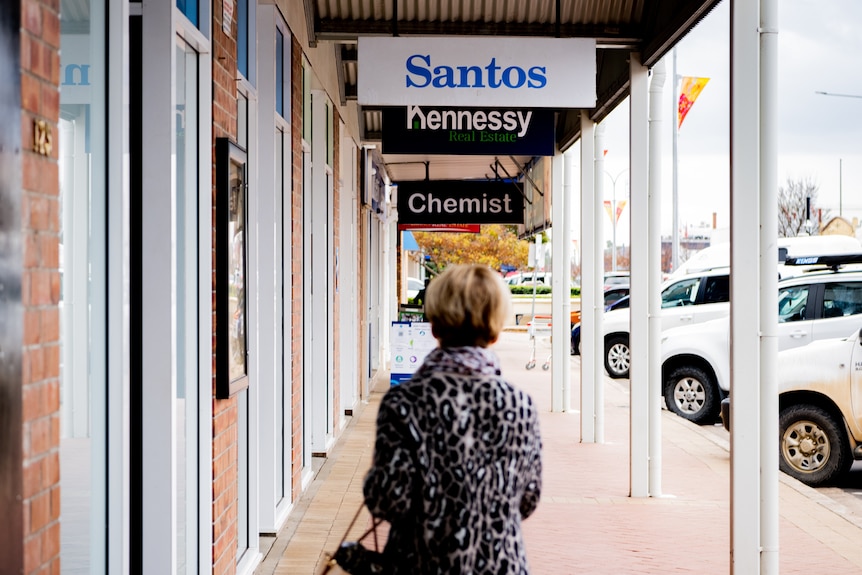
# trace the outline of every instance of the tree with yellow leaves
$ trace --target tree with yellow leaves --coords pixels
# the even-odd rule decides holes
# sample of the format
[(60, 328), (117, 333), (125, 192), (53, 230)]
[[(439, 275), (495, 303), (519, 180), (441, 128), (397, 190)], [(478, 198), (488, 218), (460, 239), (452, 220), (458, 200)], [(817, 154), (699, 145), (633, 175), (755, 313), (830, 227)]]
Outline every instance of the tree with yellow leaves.
[(429, 256), (432, 263), (441, 271), (448, 265), (466, 263), (484, 264), (499, 271), (504, 264), (520, 269), (528, 266), (529, 241), (518, 239), (515, 227), (498, 224), (481, 225), (480, 233), (422, 232), (414, 232), (414, 238), (424, 253)]

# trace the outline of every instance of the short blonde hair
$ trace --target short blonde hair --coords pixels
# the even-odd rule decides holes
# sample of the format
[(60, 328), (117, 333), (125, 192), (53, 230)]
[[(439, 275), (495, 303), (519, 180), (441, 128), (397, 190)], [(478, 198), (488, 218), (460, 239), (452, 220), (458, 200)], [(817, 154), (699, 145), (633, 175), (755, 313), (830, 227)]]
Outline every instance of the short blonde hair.
[(496, 341), (510, 314), (511, 296), (500, 275), (489, 267), (482, 265), (461, 264), (448, 267), (444, 272), (430, 282), (427, 288), (425, 308), (426, 319), (431, 323), (433, 333), (443, 347), (475, 346), (486, 347)]

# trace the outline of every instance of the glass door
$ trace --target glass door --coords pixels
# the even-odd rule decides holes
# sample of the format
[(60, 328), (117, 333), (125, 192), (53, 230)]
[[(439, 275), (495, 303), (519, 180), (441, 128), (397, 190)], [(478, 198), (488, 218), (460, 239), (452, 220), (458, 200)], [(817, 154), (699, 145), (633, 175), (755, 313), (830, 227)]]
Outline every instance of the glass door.
[(107, 413), (106, 406), (106, 284), (106, 167), (105, 42), (104, 3), (97, 0), (61, 1), (61, 7), (60, 116), (58, 134), (60, 194), (59, 203), (60, 235), (59, 262), (61, 280), (60, 311), (60, 420), (50, 426), (59, 424), (60, 440), (59, 462), (50, 462), (47, 467), (60, 476), (61, 508), (60, 550), (62, 574), (104, 573), (106, 569), (107, 448), (106, 439)]
[(199, 156), (198, 133), (199, 121), (198, 98), (198, 53), (179, 37), (176, 43), (175, 101), (176, 201), (177, 210), (176, 223), (176, 265), (177, 337), (176, 341), (177, 377), (175, 404), (176, 427), (177, 567), (177, 574), (197, 573), (197, 516), (198, 454), (197, 429), (199, 424), (198, 369), (198, 265), (197, 261), (199, 229), (198, 212), (198, 166)]

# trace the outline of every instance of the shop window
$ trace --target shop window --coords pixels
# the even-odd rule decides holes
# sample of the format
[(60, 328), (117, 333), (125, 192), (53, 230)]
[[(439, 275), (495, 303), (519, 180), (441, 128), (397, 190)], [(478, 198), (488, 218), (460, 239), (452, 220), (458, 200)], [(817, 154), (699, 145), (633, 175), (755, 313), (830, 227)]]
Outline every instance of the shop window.
[(198, 4), (198, 0), (177, 0), (176, 5), (179, 10), (185, 15), (194, 26), (199, 26)]
[(303, 60), (302, 75), (303, 104), (302, 115), (302, 138), (310, 144), (312, 140), (312, 122), (311, 87), (311, 71), (310, 66), (306, 60)]
[(237, 42), (237, 69), (239, 74), (252, 85), (256, 83), (255, 72), (256, 56), (255, 52), (256, 28), (256, 2), (252, 0), (236, 0)]
[(285, 117), (284, 110), (284, 95), (285, 91), (284, 80), (285, 75), (284, 72), (285, 57), (284, 50), (284, 35), (280, 29), (276, 29), (276, 64), (275, 68), (276, 78), (276, 112), (283, 118)]
[(332, 104), (329, 102), (326, 103), (326, 151), (326, 164), (331, 167), (334, 165), (334, 133), (333, 110)]

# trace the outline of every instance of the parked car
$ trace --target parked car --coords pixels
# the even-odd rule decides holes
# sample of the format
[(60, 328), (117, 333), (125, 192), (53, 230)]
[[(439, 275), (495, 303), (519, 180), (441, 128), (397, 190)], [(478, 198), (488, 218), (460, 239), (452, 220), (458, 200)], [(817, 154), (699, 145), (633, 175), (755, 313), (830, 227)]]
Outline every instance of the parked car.
[[(662, 386), (667, 408), (677, 414), (696, 423), (710, 423), (715, 421), (720, 411), (720, 402), (728, 394), (730, 377), (729, 340), (729, 318), (725, 317), (698, 325), (681, 327), (664, 332), (662, 339)], [(844, 336), (851, 331), (862, 327), (862, 271), (827, 269), (790, 277), (779, 281), (778, 306), (778, 350), (791, 350), (819, 340)]]
[[(629, 306), (630, 297), (628, 294), (628, 287), (625, 288), (626, 293), (620, 297), (615, 297), (621, 290), (618, 288), (612, 288), (605, 291), (605, 312), (615, 309), (627, 309)], [(580, 321), (573, 324), (571, 332), (571, 355), (580, 355)], [(608, 291), (613, 292), (609, 298)]]
[[(834, 482), (847, 472), (854, 460), (862, 459), (862, 399), (862, 371), (856, 367), (862, 365), (862, 329), (853, 332), (849, 337), (820, 340), (798, 348), (779, 352), (778, 370), (779, 406), (779, 466), (783, 472), (811, 486), (816, 486)], [(730, 400), (726, 397), (722, 404), (722, 417), (725, 427), (729, 429)]]
[(610, 306), (619, 300), (628, 297), (630, 292), (630, 288), (628, 284), (619, 284), (615, 285), (604, 287), (603, 301), (607, 312), (607, 306)]
[[(729, 314), (729, 268), (723, 267), (712, 269), (704, 269), (692, 274), (683, 275), (664, 283), (661, 292), (662, 308), (662, 330), (677, 326), (699, 323)], [(604, 316), (602, 324), (604, 338), (604, 365), (607, 372), (612, 378), (628, 378), (631, 354), (629, 347), (629, 324), (630, 316), (628, 308), (610, 309)]]
[(535, 276), (535, 283), (538, 285), (550, 285), (552, 276), (551, 272), (521, 272), (504, 277), (504, 280), (507, 285), (533, 285)]
[(414, 299), (417, 295), (424, 287), (424, 282), (420, 279), (408, 277), (407, 282), (407, 295), (410, 300)]
[(618, 271), (614, 272), (607, 272), (604, 276), (604, 284), (605, 288), (617, 286), (628, 286), (630, 283), (630, 272), (626, 271)]

